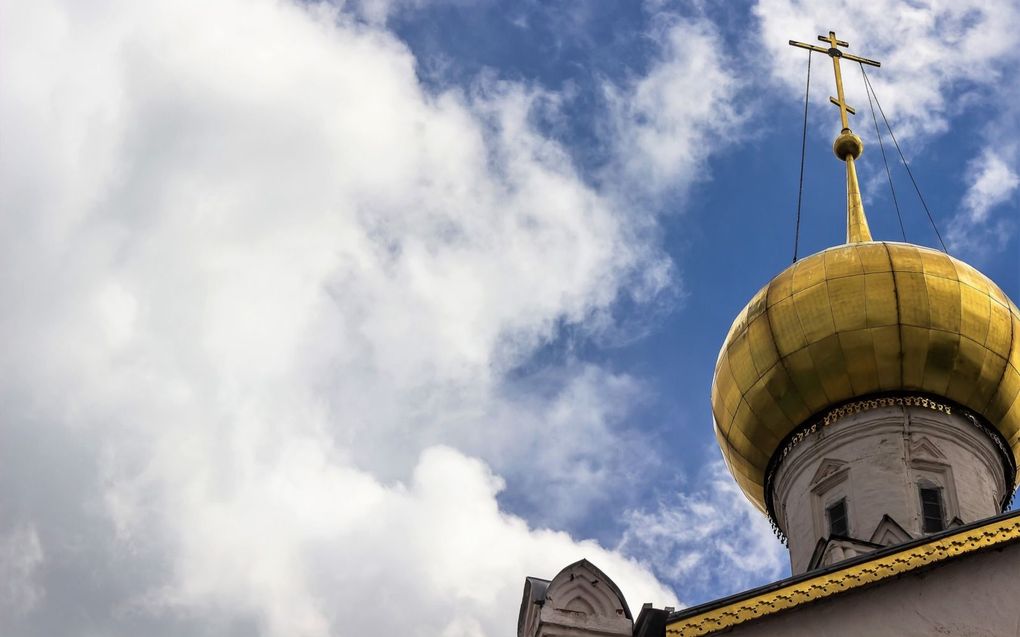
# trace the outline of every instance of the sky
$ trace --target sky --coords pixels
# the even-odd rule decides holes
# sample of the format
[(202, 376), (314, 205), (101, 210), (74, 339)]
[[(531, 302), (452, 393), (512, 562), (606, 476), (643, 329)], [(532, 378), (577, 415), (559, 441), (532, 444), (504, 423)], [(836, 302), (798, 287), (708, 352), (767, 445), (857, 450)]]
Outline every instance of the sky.
[[(0, 24), (0, 565), (0, 632), (9, 636), (191, 635), (496, 637), (514, 634), (524, 576), (550, 577), (584, 556), (618, 582), (631, 608), (694, 605), (788, 575), (786, 551), (729, 477), (713, 438), (709, 393), (717, 349), (744, 302), (793, 260), (807, 52), (786, 45), (835, 29), (853, 53), (883, 61), (868, 74), (949, 251), (985, 272), (1015, 301), (1020, 296), (1018, 4), (980, 0), (841, 3), (810, 0), (540, 2), (219, 0), (3, 0)], [(813, 57), (799, 249), (801, 257), (844, 241), (843, 168), (829, 150), (838, 128), (829, 60)], [(901, 232), (858, 68), (847, 67), (847, 97), (867, 149), (858, 167), (874, 237), (938, 247), (938, 240), (888, 137), (884, 139), (902, 222)]]

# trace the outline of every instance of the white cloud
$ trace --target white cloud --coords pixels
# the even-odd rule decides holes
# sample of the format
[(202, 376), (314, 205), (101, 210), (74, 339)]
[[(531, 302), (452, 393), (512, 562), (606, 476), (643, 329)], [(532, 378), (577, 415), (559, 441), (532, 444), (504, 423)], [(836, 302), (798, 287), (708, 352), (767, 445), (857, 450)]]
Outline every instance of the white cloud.
[(570, 561), (586, 556), (612, 575), (637, 608), (646, 599), (669, 604), (675, 597), (639, 565), (590, 541), (578, 542), (561, 532), (529, 529), (522, 519), (500, 513), (494, 496), (503, 484), (482, 463), (443, 446), (425, 450), (408, 484), (383, 485), (365, 473), (346, 469), (322, 453), (322, 441), (293, 441), (280, 454), (278, 464), (245, 485), (245, 490), (226, 500), (195, 499), (185, 509), (166, 513), (189, 519), (177, 558), (178, 582), (137, 602), (155, 610), (227, 608), (261, 617), (270, 634), (355, 635), (409, 631), (408, 618), (413, 617), (412, 634), (439, 635), (473, 626), (466, 634), (506, 634), (515, 621), (524, 571), (550, 577)]
[(1015, 162), (1017, 155), (1016, 147), (998, 145), (999, 148), (987, 147), (981, 155), (969, 163), (966, 172), (966, 180), (970, 185), (961, 202), (962, 209), (949, 222), (945, 241), (952, 252), (978, 261), (1004, 249), (1015, 230), (1015, 221), (992, 214), (995, 209), (1010, 202), (1020, 183), (1020, 179), (1010, 165)]
[[(881, 61), (882, 68), (868, 71), (886, 113), (894, 123), (900, 140), (918, 135), (942, 132), (975, 88), (1000, 83), (1008, 67), (1003, 61), (1015, 55), (1009, 34), (1020, 17), (1020, 10), (1014, 3), (965, 0), (950, 3), (885, 0), (850, 5), (822, 0), (759, 0), (753, 10), (759, 19), (761, 42), (767, 52), (765, 67), (791, 91), (803, 93), (805, 51), (787, 45), (790, 39), (820, 45), (815, 36), (834, 29), (840, 39), (850, 42), (849, 53)], [(851, 126), (862, 136), (871, 135), (867, 98), (858, 68), (845, 64), (844, 76), (848, 99), (859, 111)], [(811, 91), (819, 104), (827, 104), (832, 84), (829, 68), (822, 68), (825, 90)], [(826, 58), (817, 56), (815, 62), (827, 62)]]
[(735, 484), (721, 460), (714, 460), (705, 467), (697, 482), (697, 488), (660, 503), (656, 510), (633, 510), (627, 513), (628, 527), (617, 549), (625, 552), (649, 556), (657, 575), (677, 583), (677, 592), (685, 602), (708, 602), (707, 595), (730, 594), (773, 581), (788, 573), (788, 552), (774, 535), (767, 520), (746, 499)]
[(704, 162), (712, 153), (723, 149), (738, 135), (737, 129), (744, 118), (734, 102), (739, 86), (736, 77), (722, 53), (724, 49), (715, 28), (705, 20), (679, 19), (664, 13), (658, 15), (660, 24), (653, 35), (660, 56), (645, 74), (624, 88), (607, 87), (615, 112), (616, 137), (620, 140), (616, 161), (611, 168), (627, 176), (624, 183), (629, 189), (654, 196), (668, 191), (681, 192), (695, 179), (705, 176)]
[[(852, 5), (821, 0), (759, 0), (754, 10), (759, 19), (762, 43), (768, 52), (764, 66), (790, 91), (803, 92), (805, 52), (786, 44), (791, 39), (822, 45), (814, 37), (835, 28), (839, 37), (851, 44), (849, 52), (882, 61), (882, 69), (868, 69), (868, 74), (885, 111), (910, 162), (933, 136), (946, 132), (957, 118), (980, 105), (1000, 112), (983, 127), (984, 144), (970, 164), (964, 210), (946, 221), (951, 206), (936, 204), (934, 212), (952, 250), (970, 258), (1004, 246), (1014, 231), (1009, 222), (987, 214), (1008, 196), (1010, 167), (1018, 161), (1017, 144), (1002, 144), (1001, 131), (1014, 129), (1020, 114), (1016, 98), (1018, 52), (1012, 41), (1011, 31), (1020, 20), (1020, 6), (1013, 2), (988, 2), (969, 0), (951, 2), (884, 0)], [(843, 64), (848, 101), (859, 110), (850, 125), (876, 150), (873, 125), (860, 71), (852, 65)], [(826, 90), (820, 90), (813, 77), (812, 95), (820, 108), (835, 110), (826, 103), (833, 88), (826, 58), (815, 56)], [(837, 121), (834, 113), (828, 118), (814, 118), (826, 129), (836, 132)]]
[(1016, 190), (1020, 182), (1017, 174), (998, 153), (988, 149), (968, 167), (970, 186), (963, 200), (963, 205), (969, 214), (971, 221), (979, 223), (986, 220), (991, 209), (1006, 202)]
[(36, 574), (44, 558), (44, 554), (37, 533), (32, 526), (17, 526), (0, 537), (0, 616), (20, 615), (29, 612), (37, 606), (45, 593), (36, 581)]
[[(629, 291), (645, 303), (671, 284), (669, 262), (624, 207), (580, 179), (563, 148), (536, 132), (528, 119), (537, 91), (490, 80), (469, 91), (427, 92), (417, 82), (413, 55), (389, 33), (319, 5), (225, 0), (221, 2), (23, 2), (10, 6), (0, 27), (4, 152), (0, 154), (0, 399), (5, 405), (0, 456), (0, 510), (33, 533), (31, 573), (36, 607), (15, 621), (13, 635), (82, 633), (358, 635), (414, 617), (419, 634), (499, 634), (513, 623), (523, 574), (553, 575), (559, 566), (585, 554), (618, 581), (633, 602), (669, 603), (671, 595), (648, 571), (612, 552), (500, 513), (495, 497), (500, 484), (487, 467), (524, 485), (545, 485), (546, 519), (561, 522), (600, 501), (629, 451), (613, 445), (640, 382), (581, 362), (555, 366), (521, 383), (507, 375), (568, 324), (580, 331), (606, 329), (614, 302)], [(635, 124), (637, 152), (661, 180), (688, 179), (706, 154), (671, 150), (696, 142), (712, 108)], [(669, 56), (709, 60), (692, 47), (716, 46), (704, 30), (686, 25), (637, 91), (636, 106), (646, 117), (683, 102), (664, 78), (694, 76)], [(664, 134), (658, 147), (645, 125)]]

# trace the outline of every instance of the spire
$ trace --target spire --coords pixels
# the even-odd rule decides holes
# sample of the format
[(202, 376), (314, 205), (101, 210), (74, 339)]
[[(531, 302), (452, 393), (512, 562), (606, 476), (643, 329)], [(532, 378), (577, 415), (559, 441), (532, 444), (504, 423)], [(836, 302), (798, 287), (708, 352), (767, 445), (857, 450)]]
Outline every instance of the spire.
[[(847, 176), (847, 243), (855, 243), (873, 241), (865, 213), (856, 172), (854, 156), (848, 155), (844, 160), (846, 164)], [(854, 135), (858, 143), (862, 148), (861, 140)], [(860, 150), (856, 155), (859, 156)]]
[(863, 153), (863, 143), (860, 137), (853, 133), (849, 126), (848, 114), (855, 114), (855, 109), (846, 103), (841, 75), (840, 58), (879, 67), (879, 62), (845, 53), (839, 47), (849, 47), (847, 42), (837, 39), (834, 31), (830, 31), (828, 37), (819, 35), (818, 39), (829, 44), (829, 48), (825, 48), (790, 40), (790, 45), (826, 54), (832, 59), (837, 93), (837, 97), (830, 97), (830, 101), (839, 108), (842, 129), (833, 144), (833, 150), (837, 157), (846, 163), (847, 183), (847, 243), (855, 243), (872, 241), (871, 235), (865, 213), (854, 161)]

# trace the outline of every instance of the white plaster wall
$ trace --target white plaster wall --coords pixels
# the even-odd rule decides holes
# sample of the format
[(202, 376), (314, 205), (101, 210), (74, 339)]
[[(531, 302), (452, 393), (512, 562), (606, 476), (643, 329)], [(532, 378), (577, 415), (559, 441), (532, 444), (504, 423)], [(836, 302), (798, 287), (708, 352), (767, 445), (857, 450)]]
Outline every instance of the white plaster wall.
[[(885, 514), (890, 516), (914, 537), (923, 536), (918, 481), (928, 479), (942, 487), (946, 523), (958, 516), (964, 524), (998, 514), (1006, 487), (1002, 462), (991, 440), (962, 416), (921, 407), (880, 407), (850, 415), (816, 431), (793, 448), (777, 469), (773, 490), (777, 520), (788, 537), (793, 574), (806, 571), (818, 540), (829, 535), (824, 510), (828, 504), (840, 498), (846, 498), (850, 537), (868, 541)], [(821, 478), (819, 469), (830, 473)]]
[(964, 637), (1004, 637), (1020, 635), (1020, 605), (1017, 598), (1017, 587), (1020, 570), (1020, 545), (1013, 544), (1002, 549), (962, 557), (930, 570), (904, 576), (864, 589), (817, 601), (781, 614), (734, 627), (727, 635), (738, 637), (858, 637), (862, 635), (873, 637), (929, 637), (934, 635)]

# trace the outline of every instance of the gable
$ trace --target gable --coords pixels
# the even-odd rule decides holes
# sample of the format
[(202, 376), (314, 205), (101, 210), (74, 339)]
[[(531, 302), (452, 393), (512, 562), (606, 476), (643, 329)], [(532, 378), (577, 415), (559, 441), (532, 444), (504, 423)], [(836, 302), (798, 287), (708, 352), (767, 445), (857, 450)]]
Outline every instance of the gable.
[(830, 458), (824, 458), (821, 462), (810, 482), (812, 489), (816, 489), (834, 477), (848, 470), (847, 462), (841, 460)]
[(937, 461), (945, 461), (946, 457), (936, 444), (931, 441), (928, 437), (920, 437), (912, 442), (910, 447), (911, 459), (927, 459)]
[(892, 518), (888, 515), (884, 515), (882, 519), (876, 527), (870, 538), (871, 542), (884, 546), (892, 546), (906, 542), (914, 539), (907, 531)]
[(606, 637), (632, 637), (633, 625), (631, 614), (620, 589), (601, 571), (585, 559), (565, 567), (551, 582), (527, 577), (518, 626), (518, 637), (563, 637), (567, 635), (596, 634)]
[(567, 567), (552, 580), (546, 592), (545, 608), (584, 617), (613, 617), (630, 618), (626, 603), (618, 588), (600, 571), (585, 559)]

